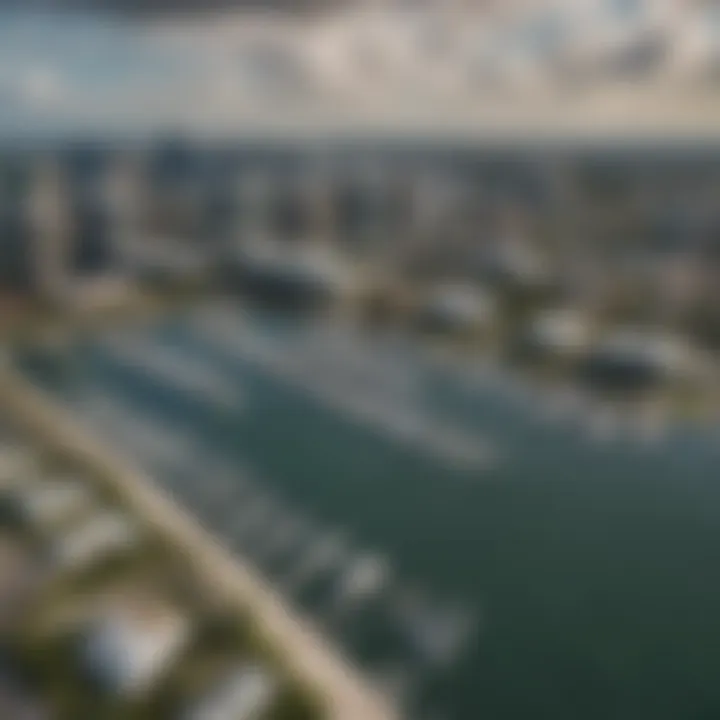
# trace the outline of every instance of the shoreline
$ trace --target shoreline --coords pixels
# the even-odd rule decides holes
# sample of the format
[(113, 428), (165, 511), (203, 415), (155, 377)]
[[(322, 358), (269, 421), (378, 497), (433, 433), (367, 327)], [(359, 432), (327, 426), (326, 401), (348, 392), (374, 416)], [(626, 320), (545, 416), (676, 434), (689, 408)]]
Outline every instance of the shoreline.
[(66, 451), (92, 470), (97, 482), (103, 482), (118, 494), (129, 509), (147, 521), (180, 551), (185, 551), (192, 564), (192, 571), (199, 581), (211, 585), (217, 593), (234, 605), (247, 608), (256, 620), (259, 628), (296, 678), (318, 693), (328, 709), (328, 717), (338, 720), (399, 720), (400, 715), (381, 694), (364, 681), (354, 667), (312, 627), (307, 619), (298, 617), (252, 568), (233, 558), (210, 533), (206, 531), (150, 478), (138, 471), (92, 435), (75, 417), (65, 411), (12, 369), (2, 368), (0, 372), (0, 400), (16, 421), (50, 446)]

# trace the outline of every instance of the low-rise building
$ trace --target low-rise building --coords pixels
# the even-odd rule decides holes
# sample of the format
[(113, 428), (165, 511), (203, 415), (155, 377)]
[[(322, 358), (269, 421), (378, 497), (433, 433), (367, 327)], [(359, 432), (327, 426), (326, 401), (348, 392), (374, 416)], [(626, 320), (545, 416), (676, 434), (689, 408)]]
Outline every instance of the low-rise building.
[(164, 287), (199, 281), (207, 277), (213, 268), (214, 259), (206, 249), (164, 237), (145, 237), (138, 241), (127, 241), (123, 244), (121, 261), (126, 274), (143, 283)]
[(138, 528), (122, 514), (111, 512), (105, 512), (93, 516), (82, 524), (73, 528), (65, 534), (53, 538), (50, 548), (51, 564), (57, 572), (78, 571), (113, 556), (126, 552), (136, 546), (140, 538)]
[(435, 331), (461, 332), (463, 333), (487, 330), (493, 322), (496, 314), (496, 304), (494, 298), (489, 294), (480, 289), (465, 284), (446, 284), (435, 288), (425, 302), (421, 305), (419, 321), (424, 328)]
[(520, 338), (520, 351), (524, 356), (562, 359), (575, 358), (588, 348), (591, 338), (591, 327), (590, 321), (583, 313), (569, 309), (549, 310), (541, 312), (532, 319)]
[(680, 338), (668, 335), (633, 329), (622, 329), (614, 332), (596, 344), (587, 354), (582, 364), (582, 372), (585, 378), (595, 383), (627, 390), (645, 389), (665, 383), (690, 379), (698, 375), (701, 365), (698, 357), (689, 344)]
[(264, 668), (254, 665), (246, 665), (237, 669), (192, 706), (180, 713), (180, 720), (262, 720), (267, 717), (270, 709), (277, 696), (278, 680)]
[(550, 285), (554, 279), (549, 260), (542, 252), (523, 237), (508, 237), (499, 239), (482, 249), (474, 263), (481, 276), (490, 284), (502, 288), (513, 287), (517, 288), (534, 289)]
[(173, 608), (147, 600), (139, 600), (135, 598), (118, 598), (114, 605), (99, 612), (86, 627), (81, 646), (81, 663), (86, 674), (100, 689), (110, 694), (129, 698), (135, 698), (150, 692), (156, 684), (171, 668), (179, 658), (190, 637), (191, 625), (188, 619)]
[(326, 305), (354, 293), (357, 289), (355, 276), (351, 268), (334, 255), (323, 249), (306, 247), (302, 248), (290, 248), (267, 242), (244, 246), (235, 252), (231, 265), (231, 274), (245, 292), (253, 297), (272, 303), (295, 307), (316, 307)]
[(30, 530), (42, 533), (64, 525), (80, 517), (91, 508), (94, 502), (93, 495), (87, 486), (72, 479), (50, 480), (17, 487), (8, 493), (5, 500), (10, 515), (18, 522)]
[(126, 278), (120, 275), (106, 275), (101, 277), (78, 280), (69, 288), (63, 297), (63, 307), (73, 314), (85, 312), (91, 312), (109, 310), (122, 307), (132, 295), (133, 288)]

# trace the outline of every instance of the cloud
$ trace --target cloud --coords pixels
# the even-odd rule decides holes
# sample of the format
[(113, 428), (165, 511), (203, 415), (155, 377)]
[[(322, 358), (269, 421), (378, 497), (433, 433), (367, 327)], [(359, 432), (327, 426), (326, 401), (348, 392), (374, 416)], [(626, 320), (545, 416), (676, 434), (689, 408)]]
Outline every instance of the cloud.
[(44, 113), (50, 110), (60, 109), (64, 105), (66, 88), (62, 76), (50, 67), (37, 64), (15, 64), (5, 65), (0, 73), (0, 103), (3, 109), (3, 114), (10, 113)]
[(65, 84), (61, 75), (55, 69), (41, 65), (32, 65), (18, 72), (16, 84), (18, 94), (22, 102), (30, 108), (41, 110), (51, 109), (62, 104), (65, 97)]

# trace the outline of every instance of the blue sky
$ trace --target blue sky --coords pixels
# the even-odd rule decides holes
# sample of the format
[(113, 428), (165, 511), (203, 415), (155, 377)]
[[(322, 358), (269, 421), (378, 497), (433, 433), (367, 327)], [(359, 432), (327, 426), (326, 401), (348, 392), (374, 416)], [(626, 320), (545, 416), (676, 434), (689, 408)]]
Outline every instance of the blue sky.
[[(609, 0), (616, 10), (607, 17), (608, 4), (599, 0), (553, 0), (530, 22), (492, 29), (480, 21), (463, 36), (464, 42), (449, 41), (451, 59), (448, 63), (413, 47), (405, 54), (403, 31), (409, 28), (405, 15), (364, 28), (359, 36), (354, 16), (337, 25), (252, 24), (246, 16), (215, 16), (215, 20), (183, 24), (167, 18), (162, 24), (111, 21), (80, 15), (46, 15), (0, 12), (0, 137), (83, 131), (105, 133), (162, 130), (234, 131), (240, 127), (266, 131), (269, 123), (279, 126), (302, 124), (358, 125), (393, 123), (405, 129), (414, 125), (476, 127), (479, 120), (504, 126), (506, 114), (498, 121), (492, 113), (498, 108), (521, 122), (537, 113), (535, 90), (544, 91), (546, 78), (541, 60), (551, 49), (588, 31), (591, 41), (603, 28), (612, 34), (626, 27), (638, 10), (672, 0)], [(503, 94), (488, 103), (483, 88), (472, 80), (473, 52), (483, 63), (488, 49), (490, 70), (499, 64), (503, 87), (518, 88), (507, 107), (502, 107)], [(595, 118), (597, 107), (621, 118), (628, 102), (643, 94), (633, 87), (611, 106), (603, 95), (589, 113)], [(367, 49), (379, 62), (367, 74), (352, 49)], [(454, 59), (458, 48), (471, 54)], [(519, 112), (512, 104), (516, 98), (523, 104)], [(551, 99), (551, 109), (559, 108), (556, 97)], [(680, 109), (688, 103), (672, 103)], [(705, 17), (701, 29), (710, 24)]]
[(158, 105), (142, 101), (152, 98), (157, 99), (170, 92), (174, 84), (187, 77), (188, 57), (169, 48), (158, 47), (141, 33), (119, 24), (76, 16), (38, 16), (0, 14), (0, 132), (55, 130), (80, 125), (130, 125), (145, 115), (146, 121), (158, 116)]

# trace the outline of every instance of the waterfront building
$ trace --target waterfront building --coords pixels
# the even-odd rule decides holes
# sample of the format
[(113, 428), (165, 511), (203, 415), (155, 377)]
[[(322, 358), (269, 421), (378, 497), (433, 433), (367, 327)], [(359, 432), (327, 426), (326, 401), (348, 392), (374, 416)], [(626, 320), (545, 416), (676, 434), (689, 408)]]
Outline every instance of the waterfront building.
[(142, 236), (124, 244), (124, 268), (129, 277), (144, 284), (161, 289), (180, 285), (184, 283), (201, 281), (210, 275), (213, 265), (212, 258), (199, 247), (185, 244), (179, 244), (172, 238), (161, 238)]
[(113, 695), (131, 698), (140, 696), (152, 690), (154, 686), (179, 658), (191, 635), (191, 624), (188, 618), (169, 607), (140, 599), (118, 598), (116, 605), (104, 609), (90, 621), (84, 631), (81, 649), (81, 662), (86, 675), (102, 689)]
[(442, 331), (462, 333), (474, 333), (488, 330), (494, 320), (496, 308), (494, 299), (490, 294), (472, 286), (454, 283), (441, 285), (433, 289), (430, 295), (420, 309), (420, 322), (423, 327), (433, 331)]
[(115, 234), (116, 228), (108, 183), (113, 167), (113, 159), (109, 153), (100, 147), (83, 144), (69, 148), (65, 155), (63, 164), (64, 180), (68, 189), (68, 202), (73, 224), (73, 228), (67, 260), (74, 282), (103, 275), (115, 269), (118, 257)]
[(37, 296), (52, 301), (61, 296), (67, 283), (67, 270), (66, 261), (72, 224), (68, 211), (67, 188), (61, 168), (53, 158), (44, 157), (39, 159), (17, 158), (3, 166), (0, 181), (0, 288), (13, 292)]
[(265, 238), (271, 236), (271, 213), (273, 190), (273, 176), (268, 170), (251, 167), (247, 167), (242, 170), (233, 187), (236, 212), (235, 232), (236, 238), (241, 243), (254, 240), (259, 237)]
[(59, 527), (79, 517), (93, 506), (93, 496), (87, 487), (76, 481), (68, 479), (41, 482), (19, 487), (11, 491), (5, 500), (9, 513), (26, 528), (35, 533), (43, 533), (55, 527)]
[(324, 249), (315, 247), (287, 248), (267, 241), (259, 244), (245, 245), (234, 254), (231, 273), (244, 290), (254, 297), (266, 301), (291, 306), (324, 306), (354, 292), (356, 283), (350, 268)]
[(591, 338), (590, 320), (583, 313), (570, 309), (543, 310), (532, 318), (527, 328), (521, 333), (520, 342), (520, 352), (533, 357), (542, 358), (571, 358), (579, 356), (587, 348)]
[(149, 200), (147, 220), (149, 235), (156, 237), (172, 237), (179, 243), (191, 243), (197, 241), (202, 228), (204, 205), (203, 183), (206, 179), (207, 162), (205, 156), (192, 144), (179, 139), (173, 139), (162, 143), (152, 152), (148, 160), (147, 171), (147, 192)]
[[(381, 161), (374, 157), (369, 157), (362, 160), (354, 159), (346, 164), (342, 163), (334, 169), (329, 206), (326, 205), (332, 228), (331, 232), (340, 244), (353, 253), (360, 253), (370, 250), (374, 252), (387, 250), (384, 246), (386, 241), (391, 240), (386, 235), (389, 214), (388, 201), (390, 189), (387, 176), (387, 169)], [(397, 242), (400, 238), (392, 238), (393, 242)]]
[(287, 177), (275, 180), (270, 216), (271, 225), (270, 230), (271, 237), (282, 242), (297, 242), (307, 237), (311, 226), (310, 209), (306, 192), (301, 175), (296, 172)]
[(51, 301), (62, 298), (68, 283), (68, 253), (74, 229), (73, 220), (69, 212), (69, 201), (67, 183), (61, 169), (55, 161), (49, 160), (32, 169), (27, 205), (29, 237), (35, 261), (37, 289), (41, 295)]
[(277, 679), (267, 670), (261, 666), (245, 665), (233, 671), (216, 686), (187, 709), (180, 713), (180, 720), (262, 720), (268, 716), (268, 712), (277, 695)]
[(149, 204), (149, 196), (150, 184), (148, 176), (147, 160), (144, 154), (126, 152), (112, 159), (104, 176), (101, 189), (103, 203), (111, 219), (113, 233), (121, 251), (124, 239), (135, 238), (145, 234)]
[(77, 571), (103, 561), (112, 556), (126, 552), (138, 544), (140, 537), (137, 527), (125, 516), (114, 512), (106, 511), (92, 516), (83, 523), (62, 534), (57, 534), (52, 540), (50, 547), (51, 564), (57, 572)]
[(118, 233), (123, 227), (124, 216), (131, 214), (129, 209), (120, 203), (119, 181), (110, 171), (111, 167), (101, 153), (83, 149), (69, 153), (67, 157), (52, 156), (24, 159), (24, 178), (6, 210), (5, 217), (10, 245), (16, 245), (15, 269), (17, 282), (28, 287), (38, 296), (52, 303), (72, 302), (79, 285), (117, 273)]
[(17, 293), (26, 293), (31, 291), (34, 278), (32, 258), (26, 239), (28, 231), (25, 217), (22, 211), (23, 198), (26, 192), (27, 175), (19, 163), (5, 159), (0, 169), (0, 287), (4, 292)]
[(495, 239), (483, 248), (476, 262), (476, 267), (480, 274), (485, 280), (502, 288), (533, 289), (547, 285), (550, 280), (550, 273), (548, 261), (526, 236), (512, 235)]

